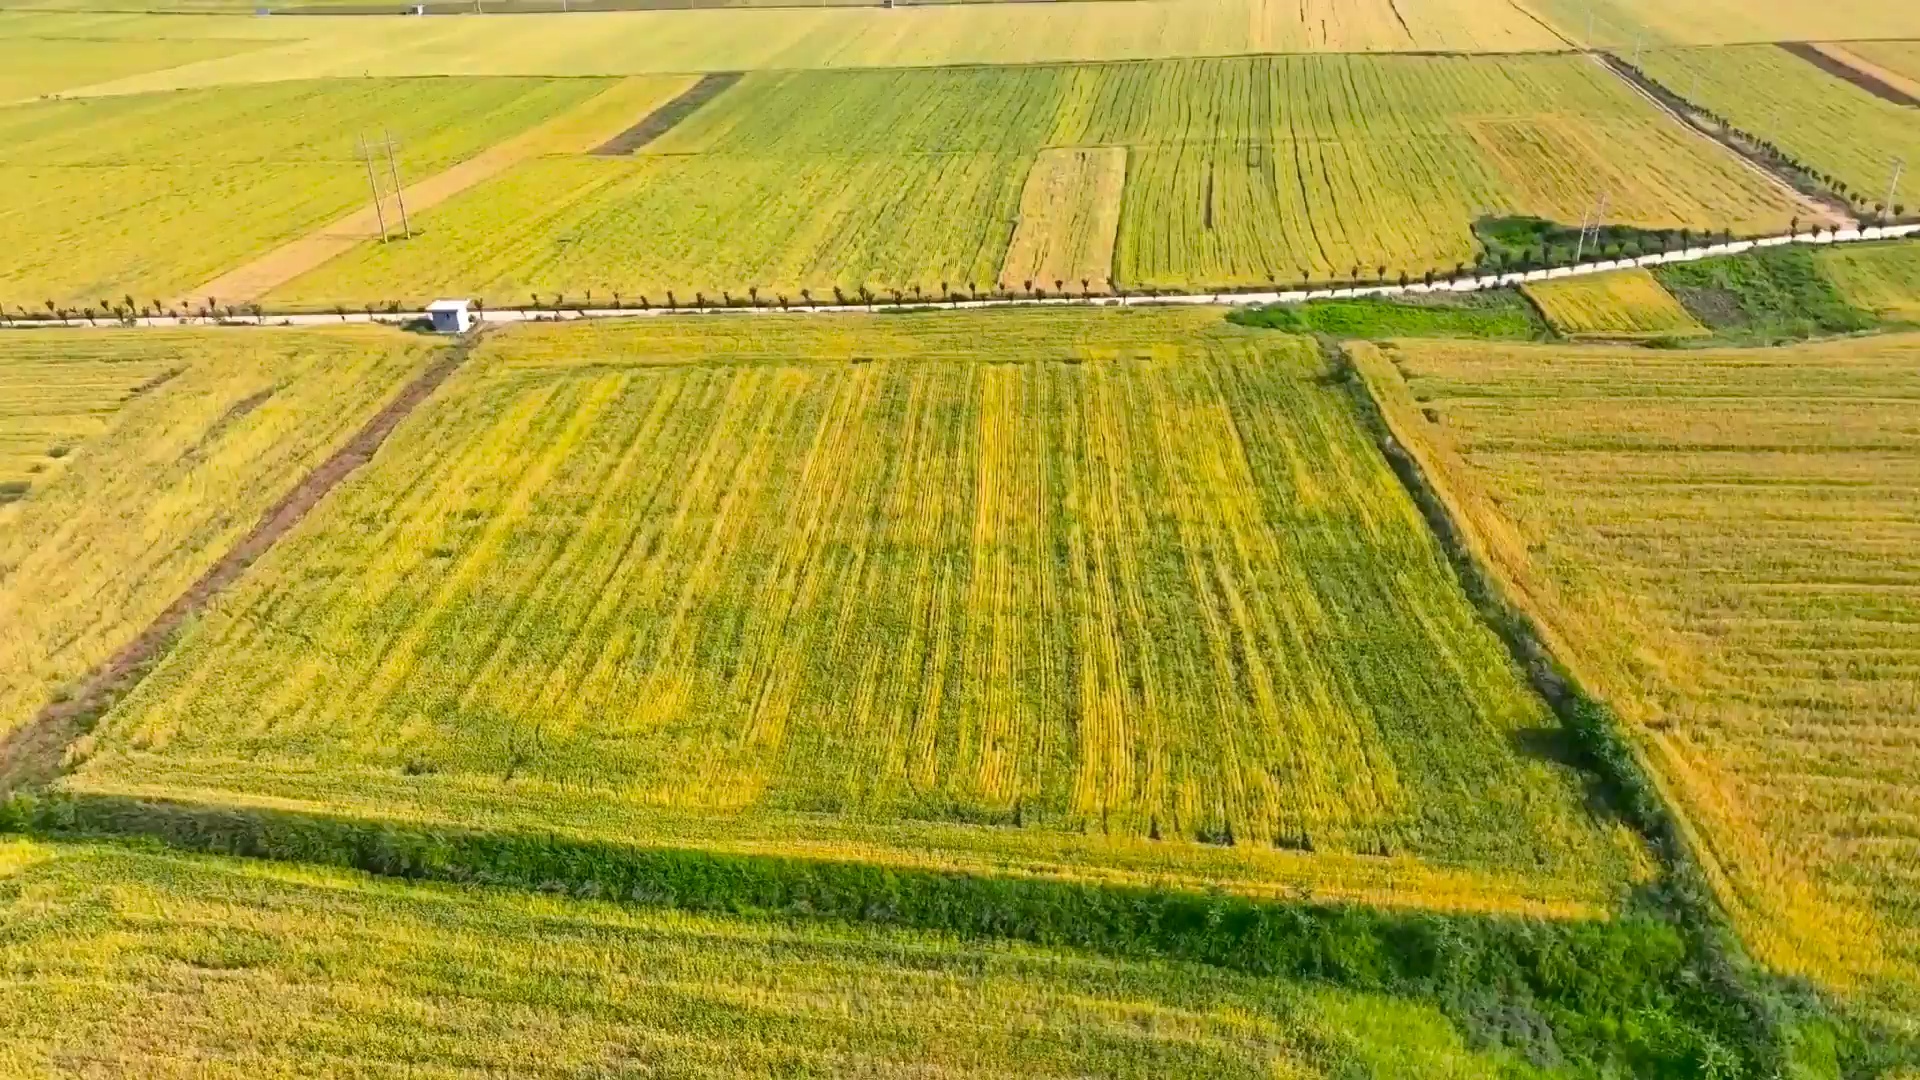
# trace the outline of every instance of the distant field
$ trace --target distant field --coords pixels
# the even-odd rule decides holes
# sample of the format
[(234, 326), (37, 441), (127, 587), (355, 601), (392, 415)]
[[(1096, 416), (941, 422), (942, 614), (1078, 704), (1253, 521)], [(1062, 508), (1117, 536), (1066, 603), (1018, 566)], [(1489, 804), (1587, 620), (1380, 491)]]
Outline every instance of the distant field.
[(1552, 717), (1481, 622), (1310, 340), (1232, 327), (1207, 310), (778, 320), (691, 318), (625, 326), (529, 327), (494, 339), (394, 435), (375, 463), (315, 512), (204, 618), (111, 718), (75, 788), (241, 805), (267, 799), (348, 814), (659, 844), (985, 870), (1016, 864), (1038, 874), (1207, 882), (1266, 895), (1290, 887), (1405, 904), (1593, 913), (1638, 871), (1618, 827), (1592, 818)]
[(1920, 337), (1888, 337), (1768, 350), (1688, 351), (1402, 343), (1391, 355), (1358, 349), (1371, 379), (1394, 404), (1396, 426), (1445, 486), (1484, 556), (1544, 627), (1580, 677), (1626, 719), (1666, 790), (1682, 810), (1721, 896), (1758, 954), (1775, 965), (1916, 1013), (1920, 980), (1920, 749), (1912, 727), (1920, 679)]
[(0, 1072), (248, 1078), (364, 1074), (561, 1078), (600, 1074), (613, 1062), (667, 1075), (1070, 1075), (1158, 1078), (1172, 1074), (1303, 1080), (1360, 1074), (1414, 1080), (1546, 1077), (1511, 1053), (1469, 1050), (1452, 1022), (1433, 1006), (1172, 962), (1114, 959), (1073, 951), (835, 923), (688, 915), (648, 908), (499, 891), (410, 885), (337, 871), (93, 846), (0, 842)]
[[(1775, 46), (1758, 45), (1719, 49), (1646, 50), (1641, 67), (1668, 88), (1730, 119), (1734, 125), (1773, 142), (1792, 156), (1843, 182), (1867, 212), (1886, 200), (1897, 157), (1920, 162), (1920, 112), (1879, 98)], [(1920, 175), (1908, 168), (1892, 200), (1910, 212), (1920, 208)]]
[(1646, 269), (1528, 284), (1524, 287), (1557, 331), (1569, 336), (1619, 337), (1686, 336), (1708, 333)]
[(13, 499), (0, 506), (0, 737), (9, 732), (136, 635), (256, 523), (259, 516), (390, 397), (431, 351), (431, 344), (387, 330), (343, 329), (262, 334), (240, 330), (11, 332), (0, 337), (0, 479), (15, 486)]
[[(1578, 222), (1605, 189), (1616, 221), (1650, 227), (1779, 231), (1800, 209), (1794, 199), (1721, 149), (1670, 120), (1586, 58), (1286, 57), (1070, 67), (751, 75), (632, 159), (549, 160), (525, 166), (420, 218), (423, 236), (410, 244), (363, 248), (273, 294), (274, 301), (311, 307), (457, 291), (522, 304), (534, 293), (644, 294), (659, 304), (666, 290), (774, 294), (882, 289), (1023, 283), (1033, 246), (1015, 230), (1026, 219), (1033, 169), (1068, 147), (1102, 148), (1099, 169), (1059, 196), (1070, 236), (1122, 183), (1113, 275), (1126, 288), (1232, 287), (1448, 272), (1476, 257), (1471, 222), (1488, 213), (1527, 213)], [(1095, 279), (1099, 244), (1090, 242), (1079, 273), (1036, 274), (1035, 281)]]
[(1845, 299), (1854, 306), (1885, 319), (1920, 323), (1920, 246), (1911, 244), (1898, 245), (1837, 247), (1818, 253), (1819, 265)]
[(180, 36), (277, 39), (280, 43), (252, 54), (202, 62), (176, 71), (104, 80), (98, 90), (116, 93), (198, 86), (331, 77), (455, 75), (572, 76), (785, 69), (1051, 63), (1300, 52), (1504, 52), (1566, 48), (1563, 41), (1513, 4), (1458, 0), (1090, 0), (1070, 3), (969, 3), (885, 10), (876, 3), (858, 7), (538, 14), (500, 18), (375, 16), (253, 19), (217, 16), (0, 15), (0, 29), (10, 21), (52, 36), (86, 25), (90, 33), (137, 38)]
[[(244, 41), (194, 40), (113, 41), (0, 37), (0, 105), (128, 76), (165, 70), (194, 62), (237, 54), (261, 46)], [(0, 20), (0, 32), (7, 30), (7, 24)]]
[(1631, 51), (1638, 42), (1647, 45), (1707, 45), (1762, 42), (1888, 38), (1920, 38), (1920, 10), (1904, 0), (1834, 0), (1815, 4), (1797, 0), (1686, 0), (1685, 4), (1659, 0), (1526, 0), (1527, 5), (1552, 21), (1564, 35), (1580, 43)]
[(457, 163), (606, 89), (605, 80), (358, 80), (37, 103), (0, 109), (0, 243), (9, 255), (0, 265), (0, 302), (38, 309), (47, 298), (76, 308), (132, 294), (139, 305), (205, 301), (183, 294), (247, 259), (309, 232), (370, 200), (366, 167), (357, 157), (356, 137), (392, 132), (403, 177), (413, 179)]

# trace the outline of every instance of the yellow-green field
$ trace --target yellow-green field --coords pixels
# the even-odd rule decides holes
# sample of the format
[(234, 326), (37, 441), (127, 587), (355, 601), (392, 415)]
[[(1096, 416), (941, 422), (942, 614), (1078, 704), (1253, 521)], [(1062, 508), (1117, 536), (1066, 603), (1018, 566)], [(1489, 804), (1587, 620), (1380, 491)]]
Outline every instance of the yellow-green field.
[(1553, 328), (1566, 336), (1615, 337), (1667, 337), (1702, 335), (1708, 332), (1647, 270), (1637, 269), (1612, 273), (1527, 284), (1523, 290), (1537, 304)]
[[(0, 106), (127, 76), (161, 71), (196, 62), (236, 54), (258, 46), (244, 41), (158, 39), (150, 41), (12, 37), (0, 36)], [(0, 33), (8, 24), (0, 19)]]
[(240, 330), (158, 331), (48, 330), (0, 335), (0, 474), (28, 487), (0, 508), (0, 736), (14, 729), (129, 641), (256, 523), (257, 519), (387, 400), (432, 351), (429, 344), (388, 330), (343, 329), (263, 333)]
[(1911, 97), (1920, 99), (1920, 41), (1866, 41), (1862, 42), (1828, 43), (1817, 46), (1821, 51)]
[(1920, 9), (1902, 0), (1833, 0), (1816, 4), (1795, 0), (1687, 0), (1682, 4), (1659, 0), (1526, 0), (1528, 6), (1549, 20), (1566, 37), (1583, 45), (1632, 51), (1638, 45), (1700, 45), (1895, 38), (1920, 38)]
[(1687, 351), (1403, 343), (1391, 353), (1355, 347), (1395, 423), (1470, 529), (1479, 555), (1539, 622), (1578, 676), (1623, 716), (1668, 798), (1678, 806), (1716, 887), (1750, 945), (1771, 964), (1916, 1015), (1920, 982), (1920, 748), (1913, 722), (1920, 697), (1920, 338), (1899, 336), (1767, 350)]
[(717, 71), (1051, 63), (1302, 52), (1504, 52), (1566, 48), (1565, 42), (1515, 5), (1472, 0), (1089, 0), (1072, 4), (974, 3), (883, 9), (878, 6), (514, 15), (509, 18), (287, 17), (252, 19), (221, 16), (0, 14), (0, 33), (128, 37), (227, 37), (272, 42), (258, 51), (162, 72), (101, 81), (96, 92), (117, 93), (292, 79), (425, 76), (596, 76)]
[(1205, 310), (656, 320), (628, 326), (529, 327), (493, 339), (353, 477), (206, 614), (104, 726), (72, 788), (227, 804), (286, 803), (368, 817), (542, 831), (625, 842), (1078, 877), (1211, 883), (1263, 895), (1296, 888), (1403, 904), (1596, 913), (1640, 870), (1623, 828), (1593, 815), (1555, 722), (1466, 600), (1439, 550), (1309, 340), (1240, 329)]
[(615, 1067), (675, 1076), (854, 1075), (876, 1077), (1052, 1075), (1249, 1077), (1297, 1080), (1358, 1075), (1414, 1080), (1543, 1077), (1512, 1053), (1472, 1051), (1438, 1008), (1385, 997), (1300, 985), (1185, 963), (1111, 959), (1065, 950), (829, 923), (701, 916), (522, 893), (401, 884), (350, 873), (96, 846), (0, 842), (0, 1070), (10, 1075), (119, 1075), (260, 1078), (332, 1075), (579, 1077)]
[(1883, 319), (1901, 322), (1920, 322), (1920, 244), (1901, 244), (1836, 247), (1818, 252), (1817, 263), (1848, 303)]
[(1476, 257), (1475, 218), (1517, 212), (1576, 222), (1605, 189), (1616, 221), (1648, 227), (1777, 232), (1803, 210), (1797, 200), (1714, 144), (1681, 128), (1587, 58), (1289, 57), (1070, 67), (751, 75), (634, 158), (550, 158), (525, 165), (420, 217), (421, 236), (406, 244), (364, 247), (270, 295), (274, 303), (321, 308), (373, 299), (476, 293), (492, 303), (527, 304), (531, 295), (678, 297), (815, 292), (979, 286), (1027, 277), (1006, 272), (1028, 175), (1048, 148), (1126, 148), (1114, 271), (1118, 284), (1136, 290), (1249, 286), (1447, 272)]
[[(1912, 108), (1895, 104), (1823, 71), (1807, 61), (1774, 46), (1758, 45), (1715, 49), (1647, 49), (1641, 57), (1641, 68), (1667, 88), (1729, 119), (1735, 125), (1777, 145), (1788, 154), (1843, 184), (1861, 212), (1869, 214), (1887, 199), (1897, 159), (1920, 162), (1920, 128)], [(1920, 177), (1910, 168), (1902, 177), (1892, 201), (1910, 211), (1920, 207)]]
[(439, 171), (591, 97), (610, 85), (603, 80), (356, 80), (35, 103), (0, 109), (0, 242), (8, 256), (0, 265), (0, 303), (38, 309), (44, 299), (78, 308), (132, 295), (138, 305), (205, 300), (182, 294), (241, 262), (328, 223), (370, 199), (366, 166), (358, 157), (355, 138), (391, 132), (403, 182)]

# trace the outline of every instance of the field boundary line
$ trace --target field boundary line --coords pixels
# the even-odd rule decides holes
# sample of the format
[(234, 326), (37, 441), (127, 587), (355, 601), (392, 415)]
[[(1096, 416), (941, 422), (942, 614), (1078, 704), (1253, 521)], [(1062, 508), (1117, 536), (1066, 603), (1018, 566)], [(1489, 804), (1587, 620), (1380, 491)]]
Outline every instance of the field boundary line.
[(0, 795), (47, 783), (58, 775), (66, 750), (157, 664), (182, 626), (233, 583), (347, 477), (371, 459), (399, 423), (440, 387), (480, 341), (478, 330), (452, 342), (332, 454), (285, 493), (244, 536), (136, 636), (88, 674), (74, 693), (45, 705), (33, 718), (0, 740)]
[[(184, 294), (191, 297), (213, 297), (222, 301), (249, 303), (309, 271), (381, 235), (378, 213), (370, 204), (274, 248)], [(638, 82), (675, 76), (633, 75), (619, 78), (603, 91), (504, 141), (484, 149), (469, 158), (405, 186), (400, 193), (408, 210), (416, 215), (548, 151), (542, 145), (554, 131), (562, 128), (576, 115), (587, 113), (610, 96), (621, 94)], [(603, 141), (601, 131), (578, 140), (582, 152)]]
[[(922, 310), (970, 310), (1046, 306), (1108, 306), (1131, 307), (1163, 305), (1250, 306), (1303, 303), (1315, 300), (1423, 296), (1512, 288), (1531, 283), (1733, 256), (1759, 249), (1798, 244), (1822, 246), (1904, 240), (1920, 234), (1920, 222), (1759, 237), (1658, 254), (1535, 270), (1436, 279), (1432, 284), (1355, 286), (1305, 290), (1196, 292), (1183, 294), (1060, 296), (1028, 298), (886, 300), (876, 297), (872, 303), (792, 304), (783, 307), (763, 301), (757, 306), (490, 309), (473, 313), (476, 323), (490, 325), (596, 319), (705, 315), (824, 315)], [(9, 317), (3, 328), (161, 328), (210, 325), (309, 326), (356, 324), (407, 325), (428, 319), (425, 310), (255, 313), (235, 309), (224, 315), (157, 316), (24, 319)]]

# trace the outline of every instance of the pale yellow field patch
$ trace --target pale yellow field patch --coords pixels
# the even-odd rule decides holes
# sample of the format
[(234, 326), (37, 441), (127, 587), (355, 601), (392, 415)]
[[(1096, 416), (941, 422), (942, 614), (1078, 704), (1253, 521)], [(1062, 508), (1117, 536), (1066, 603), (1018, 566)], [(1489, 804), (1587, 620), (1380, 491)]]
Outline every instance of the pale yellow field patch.
[(1696, 336), (1709, 333), (1646, 269), (1633, 269), (1619, 272), (1529, 284), (1523, 287), (1555, 329), (1571, 337), (1621, 338)]
[[(547, 122), (404, 188), (401, 198), (383, 201), (387, 229), (399, 230), (401, 202), (410, 214), (424, 211), (531, 158), (551, 154), (583, 153), (615, 136), (691, 85), (693, 76), (638, 76), (624, 79), (600, 95)], [(381, 235), (381, 212), (370, 204), (316, 231), (298, 238), (191, 291), (193, 295), (214, 296), (228, 302), (250, 302), (301, 275)]]
[(1039, 153), (1030, 171), (1022, 197), (1020, 215), (1000, 277), (1002, 289), (1022, 288), (1029, 281), (1051, 285), (1056, 282), (1103, 290), (1109, 288), (1126, 168), (1126, 149), (1119, 147), (1050, 149)]
[[(532, 74), (566, 76), (864, 67), (903, 67), (1149, 59), (1296, 52), (1516, 52), (1564, 49), (1566, 41), (1517, 7), (1474, 0), (1125, 0), (1087, 0), (1070, 4), (976, 3), (885, 9), (878, 7), (688, 10), (516, 15), (509, 17), (276, 17), (230, 31), (289, 40), (245, 56), (106, 81), (75, 93), (124, 94), (182, 87), (329, 77)], [(180, 16), (150, 16), (156, 35), (183, 24)], [(196, 25), (228, 26), (246, 21), (205, 15)], [(137, 34), (140, 25), (121, 23), (117, 33)]]

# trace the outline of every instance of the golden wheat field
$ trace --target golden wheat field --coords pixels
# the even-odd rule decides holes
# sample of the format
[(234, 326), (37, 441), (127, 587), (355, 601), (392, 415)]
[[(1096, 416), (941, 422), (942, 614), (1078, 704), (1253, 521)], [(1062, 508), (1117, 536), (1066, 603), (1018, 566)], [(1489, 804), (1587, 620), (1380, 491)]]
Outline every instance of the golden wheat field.
[(135, 636), (257, 522), (258, 517), (386, 401), (432, 352), (431, 345), (389, 330), (343, 329), (260, 334), (237, 329), (160, 331), (48, 330), (0, 335), (0, 473), (11, 477), (13, 499), (0, 507), (0, 735), (20, 725)]
[(1709, 332), (1645, 269), (1638, 269), (1526, 284), (1522, 289), (1536, 304), (1556, 331), (1571, 337), (1679, 337), (1703, 335)]
[[(272, 302), (306, 308), (473, 292), (494, 304), (529, 304), (531, 296), (644, 295), (654, 304), (757, 289), (765, 296), (919, 288), (925, 295), (1025, 281), (1034, 240), (1017, 236), (1027, 201), (1053, 198), (1042, 184), (1061, 161), (1108, 162), (1124, 147), (1125, 164), (1058, 188), (1071, 238), (1082, 188), (1121, 185), (1111, 276), (1120, 288), (1201, 289), (1452, 273), (1480, 251), (1470, 226), (1483, 215), (1526, 213), (1577, 222), (1606, 190), (1617, 221), (1650, 227), (1776, 232), (1804, 210), (1795, 197), (1662, 114), (1586, 57), (1283, 57), (1067, 67), (751, 75), (632, 158), (550, 158), (523, 166), (420, 217), (421, 236), (406, 244), (364, 247), (270, 294)], [(1052, 275), (1071, 284), (1095, 279), (1096, 243), (1077, 274)]]
[(0, 304), (39, 309), (47, 299), (74, 309), (133, 298), (138, 306), (204, 303), (205, 297), (185, 294), (235, 265), (321, 227), (370, 200), (367, 168), (358, 155), (357, 138), (390, 135), (398, 142), (393, 165), (382, 157), (376, 179), (390, 191), (395, 170), (407, 181), (444, 170), (607, 89), (604, 80), (341, 80), (97, 99), (48, 101), (0, 109), (0, 196), (8, 210), (0, 219), (0, 241), (9, 255), (0, 265)]
[(1579, 676), (1625, 718), (1667, 796), (1680, 808), (1717, 889), (1749, 943), (1767, 962), (1913, 1013), (1920, 962), (1920, 829), (1915, 718), (1920, 686), (1920, 338), (1900, 336), (1766, 350), (1684, 351), (1404, 343), (1391, 351), (1355, 346), (1370, 381), (1472, 535), (1480, 556), (1538, 621)]
[(98, 845), (0, 842), (0, 1070), (10, 1075), (70, 1074), (266, 1078), (354, 1074), (558, 1079), (603, 1073), (613, 1061), (644, 1071), (693, 1076), (840, 1075), (920, 1078), (937, 1069), (956, 1075), (1202, 1076), (1313, 1080), (1359, 1074), (1413, 1080), (1541, 1077), (1510, 1051), (1470, 1049), (1445, 1013), (1430, 1004), (1239, 974), (1198, 964), (1109, 958), (1076, 951), (841, 923), (710, 915), (494, 890), (407, 884), (338, 871)]
[(1639, 869), (1623, 829), (1592, 814), (1550, 714), (1479, 619), (1311, 342), (1233, 327), (1204, 311), (649, 320), (634, 326), (528, 328), (495, 338), (354, 477), (211, 610), (106, 724), (74, 788), (243, 804), (285, 799), (356, 815), (513, 828), (530, 824), (590, 837), (985, 869), (1017, 860), (1034, 872), (1207, 880), (1258, 892), (1297, 882), (1388, 902), (1592, 912)]
[(1051, 288), (1058, 292), (1075, 288), (1110, 292), (1114, 251), (1125, 179), (1126, 151), (1119, 147), (1060, 148), (1041, 151), (1036, 157), (1023, 190), (1017, 223), (999, 274), (999, 288), (1008, 291)]

